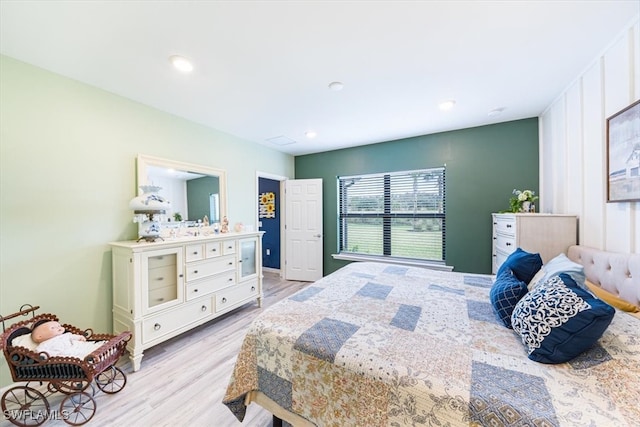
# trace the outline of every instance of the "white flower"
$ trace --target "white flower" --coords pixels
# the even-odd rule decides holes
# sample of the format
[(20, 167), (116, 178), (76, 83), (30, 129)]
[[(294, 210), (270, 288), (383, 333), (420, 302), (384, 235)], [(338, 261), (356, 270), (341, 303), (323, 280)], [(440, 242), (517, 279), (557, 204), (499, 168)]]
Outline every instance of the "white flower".
[(521, 201), (526, 201), (528, 198), (525, 192), (523, 192), (518, 195), (518, 200)]

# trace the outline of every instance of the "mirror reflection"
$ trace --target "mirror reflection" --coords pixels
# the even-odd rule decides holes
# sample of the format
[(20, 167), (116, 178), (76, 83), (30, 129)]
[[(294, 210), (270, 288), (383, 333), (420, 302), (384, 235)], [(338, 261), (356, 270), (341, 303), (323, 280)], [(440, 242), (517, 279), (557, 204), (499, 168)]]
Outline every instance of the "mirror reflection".
[(171, 222), (196, 222), (206, 217), (211, 224), (218, 222), (226, 215), (226, 199), (225, 195), (226, 181), (226, 175), (223, 170), (148, 156), (138, 155), (138, 186), (142, 185), (151, 184), (162, 187), (159, 193), (170, 201), (172, 207), (171, 212), (167, 212), (167, 219)]

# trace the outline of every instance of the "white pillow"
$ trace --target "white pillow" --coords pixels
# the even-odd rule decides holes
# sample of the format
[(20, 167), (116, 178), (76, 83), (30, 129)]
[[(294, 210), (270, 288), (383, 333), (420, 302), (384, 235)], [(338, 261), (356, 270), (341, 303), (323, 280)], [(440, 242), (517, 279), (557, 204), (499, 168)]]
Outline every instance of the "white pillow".
[(563, 252), (543, 265), (542, 269), (546, 273), (538, 283), (543, 283), (552, 277), (561, 273), (567, 273), (575, 281), (577, 285), (583, 289), (587, 289), (585, 282), (586, 279), (583, 266), (570, 260)]
[(35, 351), (38, 344), (33, 341), (30, 333), (28, 333), (19, 336), (13, 339), (11, 344), (13, 345), (11, 346), (18, 346), (26, 348), (30, 350)]

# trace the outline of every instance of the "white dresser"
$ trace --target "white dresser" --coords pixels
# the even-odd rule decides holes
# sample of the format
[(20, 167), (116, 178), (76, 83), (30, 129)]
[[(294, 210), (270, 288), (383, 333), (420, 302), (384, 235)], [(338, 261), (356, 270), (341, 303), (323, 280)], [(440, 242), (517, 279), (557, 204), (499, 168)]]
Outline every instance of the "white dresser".
[(533, 213), (532, 214), (518, 213), (501, 214), (493, 213), (492, 218), (493, 225), (492, 252), (492, 273), (495, 274), (506, 258), (519, 247), (527, 252), (539, 253), (544, 263), (561, 253), (566, 253), (569, 246), (577, 244), (578, 229), (577, 224), (577, 215), (564, 215)]
[(179, 238), (151, 243), (131, 241), (111, 242), (113, 270), (113, 327), (116, 334), (126, 330), (134, 332), (128, 347), (134, 371), (139, 370), (144, 350), (241, 306), (255, 299), (260, 307), (262, 295), (261, 239), (263, 232), (214, 234), (204, 236)]

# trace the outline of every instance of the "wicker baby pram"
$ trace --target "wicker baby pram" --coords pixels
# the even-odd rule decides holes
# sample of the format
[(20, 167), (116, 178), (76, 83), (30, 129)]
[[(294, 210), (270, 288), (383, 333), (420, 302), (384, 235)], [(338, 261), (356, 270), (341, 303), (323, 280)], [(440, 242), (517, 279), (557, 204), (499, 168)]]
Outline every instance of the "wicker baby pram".
[[(95, 387), (108, 394), (116, 393), (123, 389), (126, 383), (126, 376), (122, 370), (114, 365), (125, 352), (127, 343), (131, 338), (131, 332), (124, 332), (118, 335), (102, 334), (94, 334), (91, 329), (83, 330), (67, 324), (62, 325), (67, 332), (85, 336), (87, 341), (104, 341), (95, 350), (82, 359), (75, 357), (52, 356), (18, 345), (12, 344), (16, 338), (30, 334), (34, 325), (44, 321), (59, 321), (54, 314), (35, 314), (39, 306), (24, 306), (16, 313), (0, 317), (3, 328), (0, 343), (14, 382), (27, 382), (23, 385), (15, 385), (2, 394), (1, 402), (4, 418), (19, 426), (38, 426), (50, 419), (61, 419), (71, 425), (81, 425), (89, 421), (96, 412)], [(51, 397), (56, 392), (64, 395), (58, 410), (51, 408), (47, 397)], [(5, 321), (20, 316), (29, 316), (29, 320), (24, 320), (6, 327)]]

